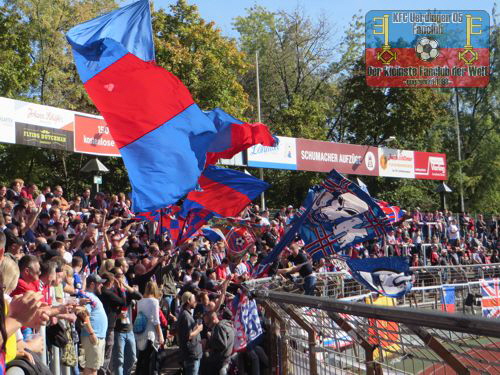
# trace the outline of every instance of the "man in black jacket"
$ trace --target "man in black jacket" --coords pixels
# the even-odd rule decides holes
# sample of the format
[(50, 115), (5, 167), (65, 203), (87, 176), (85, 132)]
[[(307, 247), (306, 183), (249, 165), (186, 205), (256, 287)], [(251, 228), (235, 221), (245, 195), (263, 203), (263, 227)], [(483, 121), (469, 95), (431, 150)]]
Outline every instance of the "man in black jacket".
[(205, 323), (211, 330), (207, 345), (207, 356), (204, 357), (201, 364), (201, 375), (207, 374), (226, 375), (229, 358), (232, 354), (235, 337), (235, 332), (234, 327), (231, 321), (226, 319), (219, 320), (216, 312), (210, 311), (205, 314)]

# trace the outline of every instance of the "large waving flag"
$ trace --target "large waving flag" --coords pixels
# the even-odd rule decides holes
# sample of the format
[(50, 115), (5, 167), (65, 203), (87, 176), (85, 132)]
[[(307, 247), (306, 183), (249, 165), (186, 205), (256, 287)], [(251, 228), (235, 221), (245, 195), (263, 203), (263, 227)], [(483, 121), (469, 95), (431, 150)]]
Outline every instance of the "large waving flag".
[(217, 134), (210, 145), (207, 156), (207, 164), (216, 164), (220, 158), (225, 158), (229, 159), (238, 153), (254, 145), (259, 144), (266, 146), (275, 146), (278, 141), (277, 137), (273, 137), (266, 125), (259, 123), (252, 124), (243, 122), (230, 115), (219, 108), (216, 108), (211, 111), (205, 113), (211, 119), (217, 129)]
[(270, 253), (262, 261), (253, 273), (253, 277), (260, 277), (266, 274), (270, 267), (278, 258), (284, 248), (293, 241), (298, 231), (305, 244), (304, 249), (316, 260), (333, 254), (353, 245), (378, 236), (384, 235), (391, 227), (389, 221), (385, 216), (382, 210), (372, 198), (358, 186), (345, 178), (333, 169), (322, 184), (311, 188), (303, 205), (295, 217), (290, 228)]
[(154, 50), (149, 0), (141, 0), (102, 16), (76, 26), (67, 33), (67, 38), (72, 47), (77, 70), (89, 95), (104, 118), (124, 160), (132, 187), (132, 204), (135, 212), (152, 211), (174, 203), (196, 187), (198, 179), (205, 165), (206, 153), (216, 131), (215, 125), (195, 104), (188, 90), (177, 77), (154, 63)]
[(310, 189), (304, 205), (309, 211), (300, 228), (300, 235), (305, 244), (304, 249), (316, 260), (333, 254), (370, 239), (382, 236), (392, 228), (389, 221), (380, 207), (371, 197), (358, 186), (344, 177), (333, 169), (323, 183)]
[(241, 172), (225, 168), (221, 168), (213, 166), (208, 166), (203, 172), (199, 180), (200, 190), (195, 190), (189, 193), (186, 198), (183, 205), (183, 212), (181, 215), (186, 216), (189, 211), (195, 208), (203, 208), (212, 211), (216, 216), (223, 217), (230, 217), (237, 216), (251, 201), (257, 197), (271, 185), (254, 177)]

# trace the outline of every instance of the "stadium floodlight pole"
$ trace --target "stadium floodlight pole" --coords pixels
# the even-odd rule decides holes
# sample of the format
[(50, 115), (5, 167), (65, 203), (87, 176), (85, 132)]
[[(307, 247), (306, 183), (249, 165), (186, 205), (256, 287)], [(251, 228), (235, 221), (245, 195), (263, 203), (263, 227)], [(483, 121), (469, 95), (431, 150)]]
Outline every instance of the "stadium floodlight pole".
[(455, 87), (455, 121), (457, 137), (457, 142), (459, 174), (459, 188), (460, 200), (461, 212), (465, 212), (463, 188), (462, 161), (461, 150), (461, 138), (460, 134), (459, 113), (459, 105), (458, 98), (459, 100), (458, 91)]
[[(260, 96), (260, 92), (259, 71), (259, 54), (257, 49), (255, 56), (256, 62), (256, 85), (257, 107), (257, 114), (258, 122), (261, 123), (261, 117)], [(261, 194), (261, 209), (264, 210), (266, 209), (265, 194), (263, 191)], [(263, 168), (259, 168), (259, 176), (261, 180), (264, 180), (264, 175)]]

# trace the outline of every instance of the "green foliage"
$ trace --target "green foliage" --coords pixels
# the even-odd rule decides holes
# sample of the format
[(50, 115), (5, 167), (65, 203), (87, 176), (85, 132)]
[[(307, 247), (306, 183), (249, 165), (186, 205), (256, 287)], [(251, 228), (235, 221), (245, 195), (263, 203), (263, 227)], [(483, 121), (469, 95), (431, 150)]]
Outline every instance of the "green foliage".
[(445, 108), (447, 96), (437, 90), (421, 88), (417, 89), (388, 88), (384, 89), (371, 87), (366, 85), (364, 60), (359, 60), (351, 76), (344, 80), (340, 86), (337, 105), (334, 112), (335, 123), (330, 134), (335, 141), (361, 144), (378, 145), (391, 136), (395, 136), (399, 142), (398, 147), (416, 148), (429, 151), (429, 134), (437, 124), (445, 121), (447, 115)]
[(36, 77), (32, 59), (31, 57), (32, 51), (30, 40), (29, 26), (22, 22), (20, 13), (3, 4), (0, 8), (0, 94), (4, 96), (16, 97), (27, 91), (34, 82)]
[[(435, 184), (427, 181), (411, 180), (395, 181), (397, 180), (386, 181), (390, 179), (378, 178), (379, 191), (375, 196), (380, 199), (392, 203), (390, 204), (398, 205), (404, 209), (409, 210), (414, 209), (418, 207), (422, 210), (427, 211), (427, 210), (432, 211), (440, 208), (440, 201), (439, 194), (434, 192)], [(370, 193), (375, 193), (371, 189)]]
[(238, 78), (247, 72), (248, 66), (246, 55), (237, 49), (235, 42), (221, 36), (220, 30), (215, 28), (213, 22), (208, 23), (200, 17), (196, 6), (187, 4), (185, 0), (180, 0), (169, 7), (169, 12), (162, 10), (154, 12), (153, 19), (157, 63), (178, 76), (189, 89), (195, 101), (204, 109), (219, 107), (236, 116), (242, 116), (249, 105), (247, 95)]
[[(457, 211), (459, 185), (463, 183), (467, 208), (473, 211), (498, 212), (500, 208), (500, 119), (498, 102), (500, 86), (500, 32), (497, 24), (493, 25), (491, 36), (491, 84), (485, 89), (425, 89), (371, 88), (366, 86), (363, 60), (364, 31), (363, 16), (356, 14), (336, 45), (332, 41), (331, 25), (323, 18), (312, 19), (302, 12), (271, 12), (260, 6), (251, 6), (246, 15), (235, 19), (234, 25), (239, 34), (238, 41), (223, 37), (214, 24), (201, 18), (196, 7), (183, 0), (179, 0), (166, 9), (152, 12), (157, 63), (174, 73), (186, 84), (198, 104), (204, 109), (219, 107), (242, 119), (257, 121), (256, 69), (255, 58), (258, 53), (262, 118), (277, 135), (351, 143), (377, 145), (390, 136), (398, 138), (390, 147), (447, 153), (449, 169), (449, 185), (454, 191), (447, 203)], [(90, 113), (97, 113), (78, 77), (64, 33), (73, 26), (115, 8), (116, 0), (11, 0), (0, 7), (0, 95)], [(72, 195), (91, 183), (91, 177), (78, 172), (91, 156), (15, 145), (0, 145), (0, 183), (18, 177), (41, 184), (63, 184)], [(437, 209), (440, 197), (434, 192), (436, 181), (363, 177), (373, 195), (406, 208)], [(273, 185), (267, 193), (270, 206), (301, 203), (310, 186), (321, 181), (324, 174), (307, 172), (266, 170), (264, 178)], [(126, 171), (120, 158), (107, 158), (102, 160), (112, 172), (104, 176), (105, 190), (126, 192), (129, 188)], [(457, 96), (459, 103), (459, 121), (463, 160), (459, 174), (454, 101)], [(493, 21), (498, 20), (494, 11)]]

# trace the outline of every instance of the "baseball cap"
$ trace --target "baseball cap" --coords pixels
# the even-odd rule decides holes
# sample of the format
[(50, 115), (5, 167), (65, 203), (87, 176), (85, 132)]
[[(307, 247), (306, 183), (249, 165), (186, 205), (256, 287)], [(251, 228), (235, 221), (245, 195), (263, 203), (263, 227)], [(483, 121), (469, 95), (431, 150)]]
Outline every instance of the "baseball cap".
[(86, 278), (87, 284), (88, 284), (92, 282), (97, 283), (104, 283), (107, 281), (101, 277), (97, 274), (91, 274)]

